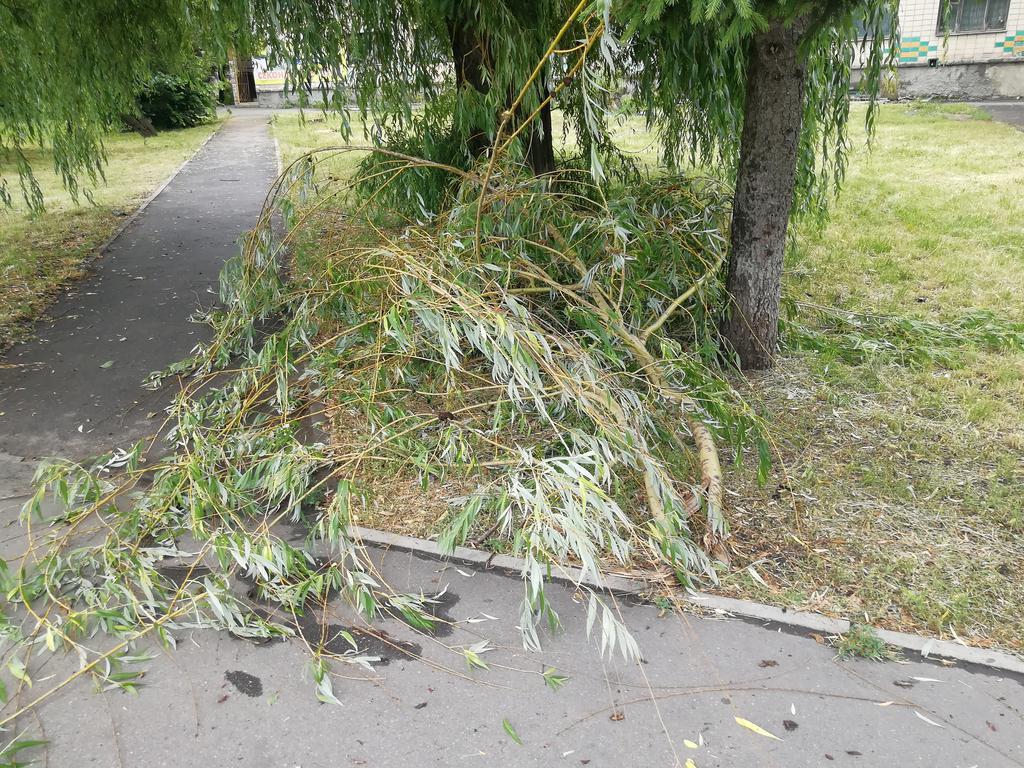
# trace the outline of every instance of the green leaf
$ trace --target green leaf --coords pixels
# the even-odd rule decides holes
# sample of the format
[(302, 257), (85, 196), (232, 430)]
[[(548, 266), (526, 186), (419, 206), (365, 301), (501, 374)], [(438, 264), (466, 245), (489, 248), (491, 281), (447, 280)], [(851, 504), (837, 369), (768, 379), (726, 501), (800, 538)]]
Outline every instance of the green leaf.
[(7, 666), (12, 675), (19, 680), (25, 683), (30, 687), (32, 686), (32, 681), (30, 677), (27, 673), (26, 668), (22, 660), (15, 656), (10, 659)]
[(489, 666), (481, 659), (481, 655), (494, 649), (488, 640), (484, 640), (464, 648), (463, 647), (462, 651), (467, 661), (467, 664), (470, 669), (478, 668), (480, 669), (489, 670)]
[(102, 369), (107, 369), (113, 366), (114, 364), (114, 360), (109, 360), (99, 366)]
[(466, 659), (468, 667), (471, 669), (477, 668), (485, 670), (489, 670), (488, 664), (475, 652), (469, 649), (463, 649), (463, 653)]
[(508, 719), (503, 719), (502, 724), (505, 731), (516, 743), (522, 746), (524, 743)]
[(558, 674), (556, 669), (552, 667), (544, 671), (543, 675), (546, 685), (552, 689), (557, 691), (565, 685), (569, 678), (566, 676)]
[(436, 621), (430, 616), (422, 610), (418, 610), (413, 606), (403, 605), (399, 607), (400, 612), (405, 620), (410, 626), (423, 631), (430, 632), (434, 630), (436, 626)]
[[(16, 740), (9, 743), (2, 749), (0, 749), (0, 757), (8, 758), (23, 750), (46, 745), (48, 742), (45, 740)], [(6, 768), (9, 766), (22, 766), (30, 764), (16, 761), (0, 763), (0, 768)]]

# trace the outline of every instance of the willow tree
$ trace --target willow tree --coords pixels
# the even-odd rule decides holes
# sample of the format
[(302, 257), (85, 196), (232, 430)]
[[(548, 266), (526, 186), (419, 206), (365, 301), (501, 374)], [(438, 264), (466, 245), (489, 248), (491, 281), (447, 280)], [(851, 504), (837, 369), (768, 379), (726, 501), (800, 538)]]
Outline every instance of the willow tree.
[[(174, 61), (183, 53), (181, 31), (172, 3), (154, 2), (144, 18), (139, 14), (111, 13), (110, 4), (45, 0), (34, 2), (14, 0), (0, 4), (0, 143), (0, 153), (14, 160), (19, 168), (24, 198), (37, 207), (43, 202), (24, 151), (27, 146), (41, 144), (52, 147), (55, 167), (72, 193), (76, 195), (82, 177), (95, 182), (103, 167), (102, 135), (116, 116), (130, 110), (136, 86), (154, 72), (159, 60)], [(0, 195), (9, 203), (10, 192), (5, 181), (0, 186)]]
[(523, 157), (538, 173), (555, 170), (548, 91), (555, 73), (548, 64), (532, 79), (531, 74), (567, 19), (572, 20), (559, 39), (576, 41), (580, 6), (560, 0), (411, 1), (233, 0), (212, 4), (198, 0), (159, 0), (153, 3), (118, 0), (97, 3), (74, 0), (13, 0), (0, 4), (0, 151), (17, 158), (25, 196), (35, 205), (42, 203), (23, 149), (37, 143), (52, 147), (55, 167), (73, 193), (83, 183), (96, 183), (103, 169), (103, 134), (130, 112), (140, 83), (200, 49), (226, 60), (228, 51), (265, 54), (288, 69), (290, 86), (302, 96), (322, 82), (326, 104), (345, 115), (353, 103), (378, 131), (411, 128), (414, 118), (412, 103), (446, 99), (449, 137), (471, 156), (483, 154), (504, 116), (512, 129), (529, 116), (520, 144)]
[[(406, 134), (406, 147), (415, 154), (458, 154), (464, 166), (486, 153), (502, 126), (521, 136), (516, 148), (535, 173), (555, 170), (551, 110), (561, 108), (593, 170), (614, 149), (603, 123), (608, 92), (596, 83), (626, 85), (662, 132), (668, 162), (685, 157), (717, 165), (736, 178), (726, 306), (720, 331), (743, 368), (769, 367), (777, 345), (782, 264), (790, 215), (819, 206), (843, 177), (852, 60), (861, 47), (864, 91), (874, 104), (883, 71), (896, 55), (888, 22), (895, 17), (898, 0), (729, 0), (568, 2), (564, 0), (458, 0), (226, 1), (215, 6), (196, 0), (165, 0), (144, 4), (123, 0), (99, 4), (74, 0), (13, 1), (0, 7), (0, 150), (16, 156), (25, 197), (35, 205), (42, 204), (22, 147), (39, 142), (53, 147), (55, 167), (73, 193), (82, 177), (95, 183), (103, 168), (102, 135), (116, 118), (131, 111), (138, 85), (159, 68), (195, 51), (263, 50), (289, 70), (289, 80), (301, 94), (316, 80), (323, 83), (325, 102), (345, 115), (353, 102), (378, 135)], [(557, 36), (564, 46), (584, 48), (600, 43), (603, 66), (573, 68), (548, 45)], [(434, 105), (431, 125), (418, 124), (411, 105), (421, 100)], [(581, 18), (604, 17), (599, 40), (589, 39)]]
[(727, 287), (729, 300), (720, 331), (744, 368), (768, 368), (774, 360), (778, 338), (781, 282), (787, 227), (793, 213), (822, 212), (830, 196), (839, 189), (845, 167), (852, 67), (857, 56), (863, 71), (859, 86), (869, 102), (866, 120), (870, 131), (876, 99), (885, 72), (895, 65), (897, 0), (759, 0), (692, 0), (688, 3), (624, 1), (625, 15), (631, 27), (631, 58), (636, 69), (638, 95), (651, 121), (661, 126), (668, 163), (685, 158), (722, 167), (735, 179)]
[[(431, 156), (443, 145), (465, 167), (487, 154), (500, 131), (518, 138), (508, 149), (538, 175), (556, 170), (551, 110), (560, 109), (583, 154), (610, 149), (602, 111), (582, 97), (581, 68), (572, 68), (586, 57), (566, 54), (587, 52), (596, 45), (608, 45), (607, 27), (586, 3), (567, 0), (393, 0), (384, 3), (365, 0), (344, 0), (323, 5), (324, 13), (313, 18), (301, 4), (291, 12), (279, 12), (277, 22), (284, 35), (258, 24), (255, 37), (267, 45), (271, 58), (290, 70), (289, 82), (303, 95), (310, 93), (308, 73), (320, 70), (330, 75), (320, 80), (324, 99), (344, 116), (353, 103), (376, 137), (404, 135), (412, 141), (406, 147), (416, 155)], [(430, 133), (424, 136), (424, 123), (412, 105), (425, 103)], [(603, 102), (606, 92), (592, 94)]]
[[(5, 36), (28, 72), (63, 92), (38, 91), (42, 115), (31, 114), (29, 92), (2, 104), (5, 147), (49, 138), (69, 181), (100, 168), (102, 129), (130, 98), (135, 78), (189, 46), (268, 49), (296, 83), (324, 82), (328, 108), (355, 105), (377, 140), (368, 155), (383, 164), (354, 179), (315, 178), (319, 162), (353, 147), (324, 148), (294, 163), (272, 189), (291, 246), (332, 249), (309, 273), (280, 274), (282, 241), (268, 208), (224, 272), (213, 340), (161, 375), (210, 376), (211, 387), (183, 387), (168, 411), (175, 446), (157, 461), (143, 461), (150, 441), (91, 463), (56, 462), (41, 468), (26, 515), (44, 516), (43, 500), (51, 490), (64, 507), (17, 575), (13, 594), (34, 618), (13, 652), (75, 645), (96, 630), (165, 636), (185, 611), (193, 625), (264, 637), (303, 630), (271, 622), (253, 601), (278, 604), (294, 617), (340, 589), (365, 615), (398, 614), (420, 628), (431, 626), (429, 597), (395, 593), (367, 564), (351, 524), (366, 496), (357, 470), (371, 461), (382, 476), (412, 470), (425, 486), (453, 475), (470, 487), (439, 520), (445, 547), (498, 534), (523, 561), (524, 599), (520, 625), (528, 647), (538, 645), (537, 626), (558, 620), (543, 592), (549, 574), (571, 562), (596, 575), (613, 568), (664, 565), (683, 583), (716, 578), (729, 536), (719, 445), (729, 445), (738, 458), (753, 442), (764, 472), (769, 452), (760, 421), (715, 368), (727, 249), (730, 189), (720, 176), (736, 175), (731, 248), (747, 266), (759, 237), (757, 205), (775, 223), (770, 243), (780, 244), (796, 189), (801, 207), (814, 207), (841, 179), (854, 9), (843, 3), (827, 16), (814, 5), (693, 0), (689, 3), (400, 0), (226, 0), (164, 0), (156, 5), (108, 0), (104, 14), (80, 14), (74, 23), (108, 28), (102, 34), (46, 28), (49, 15), (75, 11), (71, 0), (46, 0), (16, 14), (4, 3)], [(662, 131), (670, 163), (691, 155), (725, 171), (717, 176), (633, 176), (627, 186), (607, 171), (616, 154), (605, 124), (615, 88), (626, 83)], [(589, 590), (589, 624), (601, 616), (603, 644), (634, 654), (635, 644), (595, 588)], [(550, 111), (562, 109), (580, 153), (557, 178), (538, 178), (555, 167)], [(104, 58), (140, 57), (113, 68), (99, 91), (76, 90), (57, 67), (78, 57), (99, 77)], [(343, 410), (367, 428), (336, 424), (350, 440), (309, 439), (307, 416)], [(394, 191), (405, 178), (445, 189), (432, 199), (417, 192), (412, 216)], [(320, 651), (314, 676), (322, 699), (334, 698)], [(277, 525), (288, 519), (305, 525), (309, 535), (298, 544)], [(355, 203), (316, 220), (316, 209), (337, 200)], [(181, 540), (203, 541), (199, 556), (177, 550)], [(161, 567), (171, 558), (189, 558), (174, 576)], [(298, 217), (295, 207), (314, 193), (321, 197)], [(234, 577), (241, 573), (253, 586), (239, 595)]]

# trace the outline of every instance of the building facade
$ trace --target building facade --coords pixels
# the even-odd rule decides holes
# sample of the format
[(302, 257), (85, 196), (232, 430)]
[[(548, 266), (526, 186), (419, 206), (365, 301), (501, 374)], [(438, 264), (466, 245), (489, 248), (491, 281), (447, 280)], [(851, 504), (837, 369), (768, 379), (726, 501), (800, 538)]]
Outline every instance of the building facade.
[(1024, 97), (1024, 0), (901, 0), (899, 14), (899, 65), (897, 79), (898, 95), (903, 98), (988, 99), (1012, 99)]

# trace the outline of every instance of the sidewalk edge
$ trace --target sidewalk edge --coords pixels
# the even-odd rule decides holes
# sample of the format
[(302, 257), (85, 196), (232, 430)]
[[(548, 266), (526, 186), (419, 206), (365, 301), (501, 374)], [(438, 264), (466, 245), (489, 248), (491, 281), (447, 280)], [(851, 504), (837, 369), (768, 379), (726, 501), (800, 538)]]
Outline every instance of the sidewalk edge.
[[(799, 631), (840, 635), (850, 630), (851, 621), (809, 612), (794, 611), (751, 601), (688, 591), (682, 597), (690, 604), (712, 612), (789, 627)], [(525, 561), (521, 559), (460, 546), (450, 553), (444, 553), (436, 542), (373, 529), (353, 526), (351, 534), (363, 543), (380, 548), (407, 552), (426, 558), (493, 570), (516, 576), (522, 573)], [(1010, 653), (921, 636), (875, 628), (877, 635), (889, 645), (918, 654), (927, 659), (948, 659), (1024, 676), (1024, 662)], [(564, 567), (550, 575), (551, 581), (571, 586), (583, 585), (620, 596), (641, 599), (651, 592), (652, 584), (642, 579), (631, 575), (613, 574), (598, 578), (575, 567)]]

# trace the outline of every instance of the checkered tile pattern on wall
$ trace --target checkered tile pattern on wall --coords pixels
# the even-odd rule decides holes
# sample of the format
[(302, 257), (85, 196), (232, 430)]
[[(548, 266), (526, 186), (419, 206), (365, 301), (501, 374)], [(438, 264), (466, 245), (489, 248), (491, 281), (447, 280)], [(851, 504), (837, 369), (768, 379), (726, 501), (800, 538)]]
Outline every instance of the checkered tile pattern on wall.
[(1018, 30), (1013, 34), (1009, 34), (1003, 39), (997, 41), (995, 47), (1005, 53), (1017, 56), (1024, 56), (1024, 30)]
[(936, 58), (938, 54), (938, 44), (922, 37), (902, 37), (900, 41), (900, 55), (899, 59), (900, 63), (913, 63), (918, 61), (927, 60), (932, 53)]

